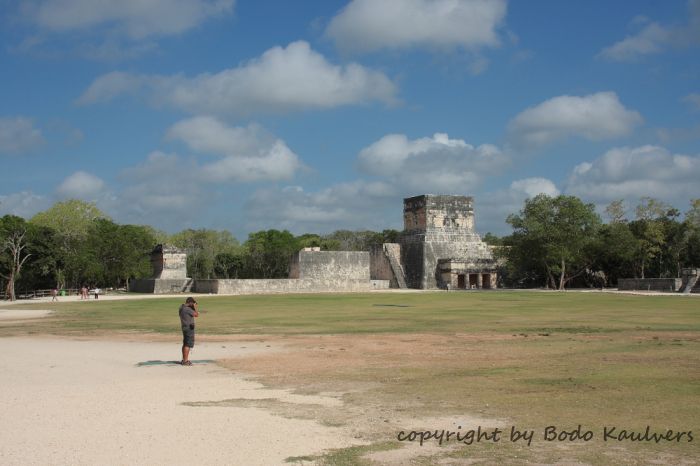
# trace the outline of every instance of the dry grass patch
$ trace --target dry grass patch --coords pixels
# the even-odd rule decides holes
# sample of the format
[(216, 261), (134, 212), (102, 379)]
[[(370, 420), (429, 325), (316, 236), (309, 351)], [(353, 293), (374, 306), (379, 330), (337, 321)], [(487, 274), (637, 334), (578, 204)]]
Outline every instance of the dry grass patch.
[[(522, 461), (557, 462), (569, 458), (571, 463), (604, 464), (634, 464), (657, 460), (658, 464), (691, 464), (698, 452), (697, 443), (665, 443), (602, 442), (603, 426), (643, 430), (648, 424), (657, 431), (698, 429), (697, 397), (700, 380), (700, 336), (694, 332), (653, 332), (641, 331), (604, 334), (551, 333), (547, 335), (476, 333), (442, 334), (325, 335), (280, 337), (274, 343), (284, 345), (287, 351), (222, 361), (223, 366), (247, 374), (268, 385), (290, 389), (300, 393), (334, 395), (345, 401), (342, 407), (329, 408), (270, 407), (282, 415), (314, 416), (326, 424), (350, 427), (357, 437), (384, 445), (383, 451), (365, 455), (363, 448), (344, 453), (344, 464), (435, 464), (438, 460), (450, 464), (493, 464), (494, 460), (514, 464)], [(480, 426), (536, 430), (531, 446), (510, 442), (507, 437), (498, 444), (482, 443), (467, 446), (452, 441), (441, 446), (430, 440), (425, 449), (395, 440), (401, 430), (459, 429), (453, 419), (464, 419), (461, 431)], [(545, 426), (556, 425), (558, 429), (574, 429), (579, 424), (595, 433), (593, 442), (545, 442), (542, 436)], [(333, 464), (337, 456), (315, 458), (317, 462)], [(402, 451), (388, 451), (390, 446)]]

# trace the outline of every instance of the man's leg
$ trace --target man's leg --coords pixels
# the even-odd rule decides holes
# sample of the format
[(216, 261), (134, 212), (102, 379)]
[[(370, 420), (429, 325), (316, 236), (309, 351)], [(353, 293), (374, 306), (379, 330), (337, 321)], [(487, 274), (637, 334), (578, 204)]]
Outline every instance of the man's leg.
[(189, 360), (189, 357), (190, 347), (187, 346), (183, 344), (182, 349), (182, 361), (185, 362)]

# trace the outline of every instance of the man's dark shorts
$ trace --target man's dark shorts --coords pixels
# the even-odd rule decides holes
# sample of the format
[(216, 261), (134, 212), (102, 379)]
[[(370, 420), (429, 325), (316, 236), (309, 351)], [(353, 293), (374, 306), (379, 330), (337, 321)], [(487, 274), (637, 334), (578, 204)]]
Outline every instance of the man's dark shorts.
[(186, 327), (182, 329), (183, 337), (183, 346), (190, 347), (188, 348), (192, 348), (194, 347), (195, 337), (195, 332), (194, 328), (188, 328)]

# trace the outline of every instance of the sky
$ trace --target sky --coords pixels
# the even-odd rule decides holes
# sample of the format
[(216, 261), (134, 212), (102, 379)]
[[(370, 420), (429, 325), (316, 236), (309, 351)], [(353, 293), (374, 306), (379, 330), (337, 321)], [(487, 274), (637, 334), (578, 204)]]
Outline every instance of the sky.
[(571, 0), (345, 0), (120, 0), (0, 0), (0, 161), (5, 174), (0, 192), (0, 213), (30, 217), (59, 201), (76, 198), (94, 203), (117, 223), (147, 224), (170, 233), (189, 228), (229, 229), (241, 242), (252, 231), (283, 228), (295, 233), (327, 233), (340, 229), (402, 229), (402, 198), (425, 194), (473, 195), (477, 232), (510, 233), (505, 217), (520, 210), (525, 200), (540, 193), (576, 195), (602, 212), (609, 202), (624, 198), (630, 217), (642, 197), (654, 197), (686, 212), (691, 198), (700, 198), (700, 0)]

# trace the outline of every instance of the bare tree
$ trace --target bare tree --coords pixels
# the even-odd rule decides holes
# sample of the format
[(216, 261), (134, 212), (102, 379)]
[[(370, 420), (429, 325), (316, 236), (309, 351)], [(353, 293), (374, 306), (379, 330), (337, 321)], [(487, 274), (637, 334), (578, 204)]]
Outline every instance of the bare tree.
[(10, 270), (8, 274), (0, 274), (4, 278), (8, 281), (6, 291), (6, 296), (12, 301), (16, 300), (15, 289), (15, 282), (19, 277), (22, 267), (31, 254), (22, 255), (22, 251), (26, 248), (27, 244), (25, 241), (26, 230), (19, 232), (14, 232), (3, 242), (3, 250), (10, 252)]

